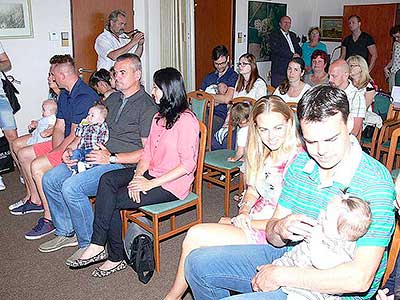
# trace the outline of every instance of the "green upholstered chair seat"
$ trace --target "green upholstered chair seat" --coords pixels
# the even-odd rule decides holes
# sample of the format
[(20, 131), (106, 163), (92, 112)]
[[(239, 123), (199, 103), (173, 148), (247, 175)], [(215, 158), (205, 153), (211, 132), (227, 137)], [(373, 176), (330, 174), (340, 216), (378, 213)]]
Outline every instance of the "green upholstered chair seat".
[(398, 176), (400, 171), (400, 169), (395, 169), (391, 171), (391, 175), (394, 181)]
[[(385, 142), (382, 144), (382, 147), (387, 148), (391, 147), (390, 146), (390, 140)], [(400, 139), (397, 144), (397, 147), (396, 147), (398, 151), (400, 148)]]
[(178, 207), (185, 204), (190, 202), (198, 198), (197, 194), (191, 192), (185, 199), (162, 203), (144, 206), (140, 208), (142, 210), (152, 214), (159, 214)]
[(362, 137), (361, 140), (361, 145), (364, 144), (368, 144), (372, 142), (372, 138), (370, 138)]
[(217, 150), (209, 152), (206, 152), (205, 156), (205, 160), (204, 163), (210, 165), (220, 168), (226, 169), (230, 170), (241, 166), (242, 162), (241, 161), (235, 162), (231, 162), (227, 161), (228, 158), (234, 156), (236, 151), (232, 150), (223, 149), (221, 150)]

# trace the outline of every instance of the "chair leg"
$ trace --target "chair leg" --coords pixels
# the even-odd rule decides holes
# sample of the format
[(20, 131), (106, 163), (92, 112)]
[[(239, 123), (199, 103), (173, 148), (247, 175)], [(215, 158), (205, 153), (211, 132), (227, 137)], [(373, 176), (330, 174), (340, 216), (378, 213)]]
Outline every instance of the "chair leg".
[(154, 243), (153, 241), (154, 247), (154, 253), (155, 265), (155, 269), (157, 273), (160, 273), (160, 250), (159, 231), (159, 221), (158, 216), (154, 216), (153, 219), (154, 237)]
[(230, 207), (230, 195), (231, 175), (228, 171), (225, 175), (226, 176), (225, 180), (224, 199), (224, 213), (226, 217), (229, 217)]
[(122, 226), (122, 236), (124, 240), (128, 227), (128, 220), (126, 216), (127, 211), (125, 210), (121, 210), (120, 212), (121, 216)]

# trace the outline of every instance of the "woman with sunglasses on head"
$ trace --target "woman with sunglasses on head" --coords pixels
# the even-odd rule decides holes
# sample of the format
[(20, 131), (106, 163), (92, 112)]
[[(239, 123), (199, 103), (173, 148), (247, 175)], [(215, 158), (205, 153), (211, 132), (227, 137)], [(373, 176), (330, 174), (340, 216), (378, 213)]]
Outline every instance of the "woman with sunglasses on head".
[(267, 244), (265, 232), (266, 225), (274, 211), (282, 189), (284, 175), (291, 162), (302, 149), (296, 136), (294, 113), (280, 97), (270, 95), (259, 99), (254, 106), (250, 117), (248, 143), (245, 159), (247, 166), (246, 170), (247, 188), (239, 209), (239, 214), (233, 218), (222, 217), (218, 223), (205, 223), (196, 225), (190, 228), (183, 243), (180, 261), (174, 283), (164, 300), (180, 300), (188, 287), (184, 277), (184, 263), (187, 255), (195, 249), (203, 247), (248, 244)]
[(276, 95), (280, 97), (286, 102), (293, 102), (297, 103), (301, 98), (306, 91), (312, 87), (309, 84), (305, 83), (303, 78), (305, 71), (305, 64), (302, 58), (296, 57), (290, 60), (288, 65), (287, 72), (287, 79), (281, 83), (278, 88), (274, 91), (273, 95)]

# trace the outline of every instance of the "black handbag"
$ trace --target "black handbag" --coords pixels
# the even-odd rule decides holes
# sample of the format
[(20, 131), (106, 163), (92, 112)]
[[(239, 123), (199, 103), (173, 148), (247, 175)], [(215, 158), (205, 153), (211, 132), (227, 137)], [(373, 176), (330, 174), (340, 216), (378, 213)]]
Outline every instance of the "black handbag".
[(13, 158), (12, 158), (10, 149), (9, 144), (5, 136), (4, 136), (0, 138), (0, 175), (14, 171), (14, 167)]
[(13, 114), (14, 114), (19, 111), (21, 107), (18, 101), (16, 94), (19, 94), (19, 92), (8, 78), (4, 72), (2, 72), (4, 79), (2, 79), (3, 89), (10, 104), (13, 110)]

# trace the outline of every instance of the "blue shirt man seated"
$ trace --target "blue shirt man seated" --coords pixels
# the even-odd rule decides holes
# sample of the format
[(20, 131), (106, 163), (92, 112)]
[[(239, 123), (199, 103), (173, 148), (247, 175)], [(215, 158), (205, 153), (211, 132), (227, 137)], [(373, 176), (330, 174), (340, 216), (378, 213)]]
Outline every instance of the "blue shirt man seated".
[(233, 98), (236, 83), (238, 78), (238, 74), (234, 70), (230, 63), (230, 59), (227, 48), (223, 45), (217, 45), (212, 52), (212, 58), (215, 70), (206, 76), (203, 81), (200, 89), (213, 95), (215, 102), (213, 121), (213, 135), (218, 129), (222, 127), (228, 112), (227, 105)]
[[(327, 86), (316, 86), (307, 92), (298, 104), (297, 114), (307, 152), (299, 154), (289, 167), (285, 177), (281, 196), (274, 214), (266, 226), (266, 235), (269, 245), (244, 245), (200, 248), (191, 252), (185, 262), (185, 275), (196, 300), (211, 299), (221, 299), (229, 296), (231, 290), (243, 293), (253, 293), (234, 296), (228, 299), (264, 299), (275, 300), (288, 298), (280, 287), (292, 287), (345, 297), (349, 299), (370, 299), (378, 288), (386, 267), (388, 245), (394, 228), (394, 188), (392, 179), (387, 169), (380, 163), (363, 152), (355, 137), (350, 135), (353, 125), (353, 118), (349, 111), (349, 104), (345, 93), (339, 89)], [(336, 195), (341, 195), (344, 191), (368, 202), (372, 213), (372, 222), (366, 234), (357, 241), (357, 247), (354, 259), (350, 262), (325, 270), (313, 268), (287, 267), (271, 265), (274, 260), (290, 250), (289, 243), (303, 242), (304, 238), (308, 237), (321, 210), (326, 210), (327, 203)]]

